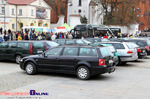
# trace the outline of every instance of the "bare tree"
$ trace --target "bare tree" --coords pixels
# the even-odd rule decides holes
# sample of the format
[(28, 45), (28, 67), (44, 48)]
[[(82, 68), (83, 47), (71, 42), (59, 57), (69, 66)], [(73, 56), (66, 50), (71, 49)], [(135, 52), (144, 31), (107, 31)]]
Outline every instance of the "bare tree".
[(59, 16), (61, 14), (65, 15), (65, 14), (67, 10), (68, 0), (45, 0), (45, 2), (47, 2), (56, 12), (57, 16)]
[[(102, 5), (102, 11), (103, 9), (102, 13), (105, 13), (104, 23), (107, 25), (109, 24), (122, 25), (128, 25), (126, 24), (131, 23), (135, 21), (136, 19), (136, 11), (135, 6), (138, 4), (139, 0), (95, 0), (95, 2)], [(131, 20), (132, 18), (132, 22)]]

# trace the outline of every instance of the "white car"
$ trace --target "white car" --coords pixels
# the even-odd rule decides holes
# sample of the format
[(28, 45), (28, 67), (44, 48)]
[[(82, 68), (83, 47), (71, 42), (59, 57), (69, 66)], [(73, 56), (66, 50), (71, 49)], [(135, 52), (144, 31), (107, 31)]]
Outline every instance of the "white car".
[(128, 42), (102, 42), (100, 43), (107, 44), (111, 44), (113, 46), (115, 46), (113, 47), (117, 50), (119, 61), (118, 65), (119, 64), (126, 64), (127, 62), (134, 61), (138, 59), (138, 55), (137, 50), (135, 47), (136, 46), (131, 45), (134, 43)]

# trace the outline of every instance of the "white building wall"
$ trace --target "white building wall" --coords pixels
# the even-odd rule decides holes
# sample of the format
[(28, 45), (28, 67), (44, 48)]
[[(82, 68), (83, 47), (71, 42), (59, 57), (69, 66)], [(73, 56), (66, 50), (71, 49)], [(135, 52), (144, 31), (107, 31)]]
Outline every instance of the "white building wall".
[[(82, 2), (80, 7), (79, 4), (79, 0), (70, 0), (70, 3), (68, 5), (68, 12), (67, 23), (70, 25), (69, 23), (71, 23), (69, 22), (73, 20), (70, 20), (70, 15), (79, 15), (79, 12), (77, 11), (81, 10), (81, 11), (80, 15), (83, 16), (85, 15), (88, 20), (89, 18), (89, 4), (91, 0), (81, 0)], [(71, 17), (71, 19), (72, 19), (72, 18)]]
[[(86, 17), (88, 20), (88, 24), (103, 24), (103, 15), (105, 14), (101, 14), (102, 12), (102, 6), (101, 4), (97, 4), (99, 5), (94, 7), (93, 8), (89, 5), (91, 1), (92, 0), (80, 0), (82, 1), (82, 5), (80, 7), (79, 4), (79, 0), (70, 0), (68, 5), (68, 9), (67, 22), (69, 25), (72, 25), (72, 21), (73, 22), (77, 23), (75, 24), (76, 26), (78, 22), (79, 25), (80, 18), (72, 17), (72, 15), (79, 15), (79, 10), (81, 10), (81, 11), (80, 15), (82, 16), (86, 16)], [(81, 25), (81, 22), (80, 23)]]

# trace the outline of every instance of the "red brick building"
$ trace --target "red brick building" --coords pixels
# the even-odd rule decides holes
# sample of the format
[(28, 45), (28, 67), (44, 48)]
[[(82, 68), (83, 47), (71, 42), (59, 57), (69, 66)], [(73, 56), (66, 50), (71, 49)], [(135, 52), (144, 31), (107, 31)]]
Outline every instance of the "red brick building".
[(150, 0), (140, 0), (139, 5), (137, 7), (137, 21), (139, 24), (139, 29), (143, 31), (144, 30), (146, 30), (150, 28)]

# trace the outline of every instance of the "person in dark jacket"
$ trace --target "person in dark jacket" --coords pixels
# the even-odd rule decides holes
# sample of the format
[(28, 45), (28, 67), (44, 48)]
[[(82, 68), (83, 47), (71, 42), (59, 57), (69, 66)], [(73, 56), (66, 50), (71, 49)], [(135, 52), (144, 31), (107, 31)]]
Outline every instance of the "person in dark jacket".
[(7, 32), (6, 33), (5, 35), (4, 33), (4, 41), (9, 41), (10, 38)]
[(29, 40), (28, 34), (27, 32), (24, 36), (24, 40)]

